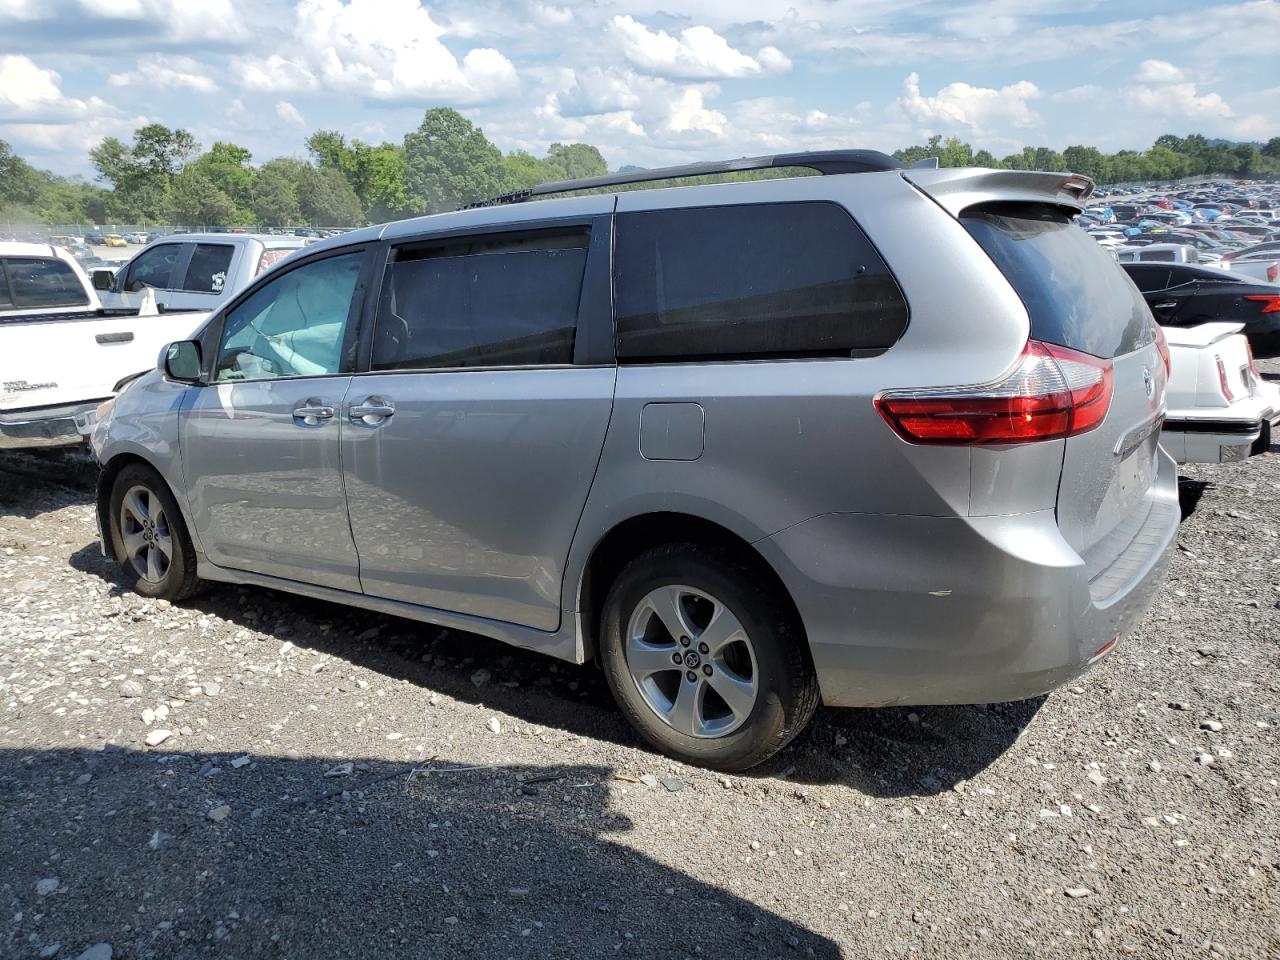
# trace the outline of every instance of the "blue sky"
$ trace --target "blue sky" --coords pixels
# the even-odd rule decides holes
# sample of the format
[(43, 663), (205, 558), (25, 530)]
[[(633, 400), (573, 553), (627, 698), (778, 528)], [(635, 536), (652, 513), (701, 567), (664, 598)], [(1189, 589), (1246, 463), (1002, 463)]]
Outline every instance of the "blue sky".
[(60, 173), (92, 174), (86, 151), (107, 135), (125, 137), (146, 121), (186, 127), (205, 145), (222, 138), (251, 148), (256, 162), (305, 152), (303, 140), (314, 129), (334, 128), (367, 141), (399, 140), (431, 106), (454, 106), (476, 121), (500, 147), (543, 154), (551, 142), (587, 141), (600, 147), (611, 165), (668, 163), (797, 149), (857, 146), (890, 150), (937, 134), (956, 135), (1000, 155), (1031, 145), (1095, 144), (1109, 150), (1144, 147), (1164, 131), (1263, 140), (1280, 133), (1280, 0), (1238, 2), (1015, 0), (799, 0), (768, 4), (750, 0), (597, 0), (119, 0), (0, 0), (0, 136), (26, 157)]

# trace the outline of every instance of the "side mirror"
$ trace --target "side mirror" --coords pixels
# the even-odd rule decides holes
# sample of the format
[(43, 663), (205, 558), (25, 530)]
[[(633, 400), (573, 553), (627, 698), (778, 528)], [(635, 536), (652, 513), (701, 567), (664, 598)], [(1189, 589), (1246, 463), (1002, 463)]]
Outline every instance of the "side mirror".
[(200, 342), (192, 340), (175, 342), (168, 345), (162, 354), (160, 367), (165, 377), (172, 381), (191, 384), (197, 383), (201, 377), (202, 356)]
[(92, 283), (95, 290), (102, 291), (110, 291), (114, 285), (115, 275), (114, 271), (107, 269), (95, 269), (92, 273)]

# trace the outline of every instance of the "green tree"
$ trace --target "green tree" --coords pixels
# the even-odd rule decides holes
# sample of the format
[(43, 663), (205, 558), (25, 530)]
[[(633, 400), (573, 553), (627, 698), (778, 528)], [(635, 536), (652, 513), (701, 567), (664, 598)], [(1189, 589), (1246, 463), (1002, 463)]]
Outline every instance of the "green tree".
[(1097, 182), (1103, 179), (1106, 174), (1105, 159), (1101, 151), (1094, 147), (1079, 145), (1073, 145), (1067, 147), (1063, 152), (1063, 162), (1065, 170), (1086, 176)]
[(420, 126), (404, 137), (404, 157), (409, 198), (415, 213), (434, 213), (450, 210), (503, 192), (507, 180), (501, 152), (468, 120), (450, 108), (436, 108), (426, 112)]
[(312, 226), (327, 227), (341, 227), (354, 226), (363, 222), (363, 213), (359, 199), (346, 179), (339, 171), (329, 167), (317, 169), (305, 164), (298, 181), (298, 200), (302, 217)]
[(515, 151), (506, 155), (502, 159), (506, 180), (505, 191), (515, 191), (524, 190), (553, 179), (548, 173), (546, 164), (525, 151)]
[(251, 165), (252, 155), (248, 149), (229, 143), (218, 141), (209, 150), (187, 166), (201, 173), (232, 199), (248, 217), (251, 204), (253, 183), (255, 171)]
[(269, 162), (259, 169), (253, 181), (251, 204), (257, 223), (264, 226), (291, 227), (299, 225), (303, 220), (299, 198), (299, 182), (302, 176), (301, 169), (308, 165), (299, 160), (288, 158), (279, 158)]
[(186, 169), (169, 178), (166, 201), (167, 212), (173, 223), (188, 225), (228, 226), (237, 224), (238, 209), (234, 201), (208, 177), (196, 169)]
[(607, 164), (597, 148), (584, 143), (565, 144), (553, 143), (549, 147), (547, 156), (543, 162), (549, 181), (557, 181), (584, 178), (605, 175), (608, 171)]
[(113, 189), (114, 211), (124, 218), (149, 222), (161, 219), (168, 208), (170, 181), (200, 147), (190, 133), (181, 129), (171, 129), (160, 124), (150, 124), (135, 131), (133, 145), (127, 146), (115, 137), (107, 138), (89, 154), (99, 173), (99, 178), (110, 183)]

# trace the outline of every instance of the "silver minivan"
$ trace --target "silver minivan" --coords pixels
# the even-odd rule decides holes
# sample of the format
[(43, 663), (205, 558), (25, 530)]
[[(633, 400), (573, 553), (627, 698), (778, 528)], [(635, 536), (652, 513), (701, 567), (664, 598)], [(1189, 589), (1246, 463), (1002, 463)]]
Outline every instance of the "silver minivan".
[[(647, 741), (677, 758), (722, 769), (744, 769), (775, 753), (803, 729), (820, 701), (835, 706), (992, 702), (1037, 696), (1081, 673), (1138, 622), (1158, 586), (1179, 519), (1174, 462), (1158, 448), (1168, 361), (1157, 327), (1125, 272), (1072, 220), (1093, 185), (1081, 176), (974, 169), (908, 169), (872, 151), (829, 151), (637, 173), (545, 186), (472, 209), (359, 230), (309, 247), (253, 284), (213, 317), (196, 340), (170, 345), (156, 369), (122, 390), (92, 436), (102, 467), (97, 509), (105, 548), (140, 593), (179, 601), (208, 580), (270, 587), (481, 634), (577, 663), (598, 660), (623, 712)], [(815, 175), (630, 191), (635, 181), (783, 167)]]

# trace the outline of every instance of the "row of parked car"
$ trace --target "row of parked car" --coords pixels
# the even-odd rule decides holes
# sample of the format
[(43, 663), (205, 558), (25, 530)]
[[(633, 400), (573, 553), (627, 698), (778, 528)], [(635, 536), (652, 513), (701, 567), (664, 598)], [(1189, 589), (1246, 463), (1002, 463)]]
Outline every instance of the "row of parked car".
[[(688, 762), (739, 770), (771, 756), (805, 727), (816, 707), (987, 702), (1039, 696), (1107, 655), (1139, 619), (1160, 583), (1179, 520), (1175, 459), (1236, 457), (1243, 434), (1225, 431), (1221, 400), (1255, 396), (1253, 450), (1280, 415), (1280, 396), (1258, 373), (1235, 324), (1162, 329), (1124, 268), (1076, 225), (1093, 184), (1072, 174), (910, 167), (871, 150), (791, 154), (547, 185), (476, 208), (363, 229), (290, 250), (248, 236), (228, 258), (217, 237), (165, 238), (96, 286), (63, 251), (0, 247), (0, 444), (63, 443), (88, 436), (101, 468), (97, 509), (103, 547), (139, 593), (180, 601), (211, 580), (265, 586), (482, 634), (577, 663), (597, 660), (626, 718), (654, 746)], [(609, 192), (643, 181), (798, 165), (821, 176)], [(103, 306), (97, 295), (142, 296), (141, 305)], [(1188, 397), (1181, 424), (1168, 415), (1179, 390)], [(189, 292), (203, 309), (182, 313)]]

